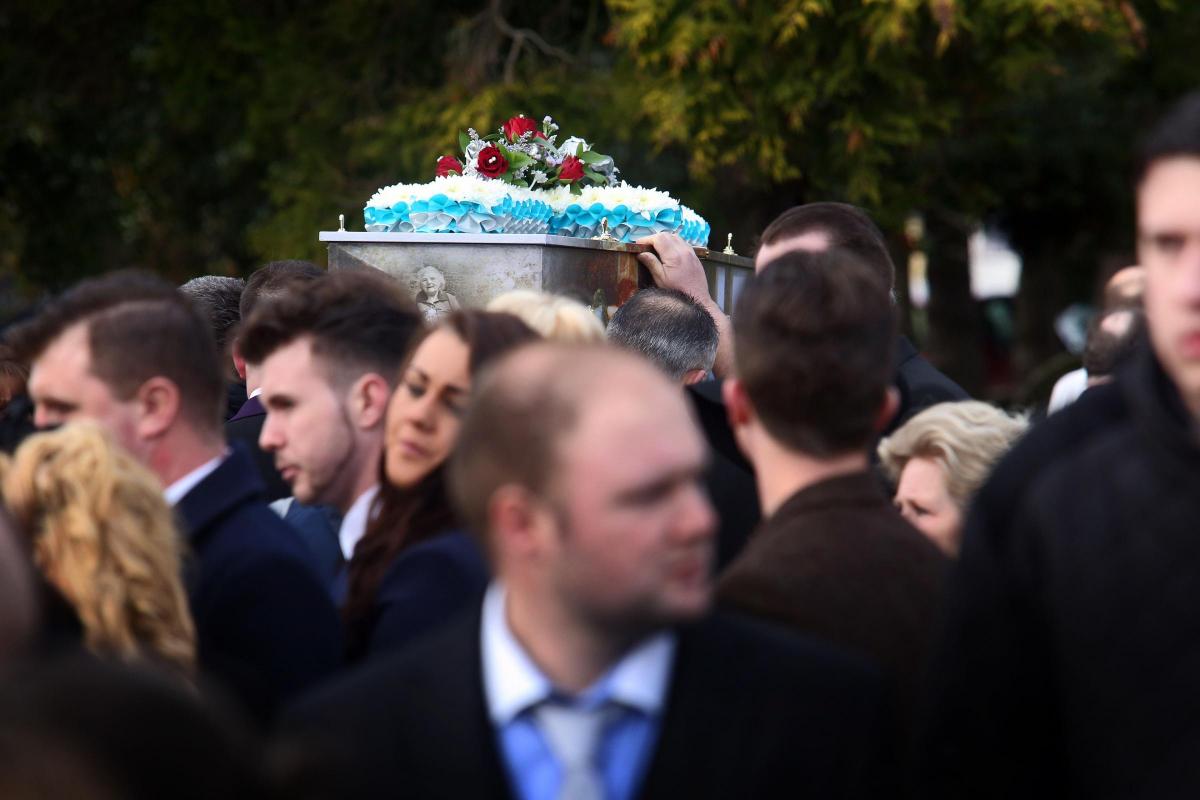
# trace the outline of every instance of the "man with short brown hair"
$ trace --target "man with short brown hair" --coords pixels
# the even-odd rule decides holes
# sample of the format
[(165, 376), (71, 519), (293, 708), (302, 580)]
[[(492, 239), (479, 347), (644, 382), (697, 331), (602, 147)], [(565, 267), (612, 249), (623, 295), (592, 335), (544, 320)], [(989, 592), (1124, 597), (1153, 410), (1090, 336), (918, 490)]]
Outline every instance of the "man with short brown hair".
[(755, 468), (764, 520), (745, 548), (720, 577), (717, 598), (727, 606), (786, 625), (864, 655), (879, 663), (899, 693), (900, 711), (910, 714), (936, 623), (946, 559), (936, 547), (900, 517), (869, 467), (869, 448), (894, 412), (896, 391), (889, 388), (894, 317), (886, 283), (852, 253), (836, 249), (818, 253), (798, 251), (782, 255), (744, 288), (735, 316), (736, 376), (723, 384), (726, 406), (737, 441)]
[(187, 582), (201, 668), (226, 684), (260, 717), (268, 717), (282, 700), (293, 696), (332, 672), (341, 662), (340, 626), (335, 612), (297, 536), (262, 502), (262, 485), (246, 452), (226, 447), (220, 422), (224, 398), (221, 367), (209, 325), (175, 288), (148, 274), (119, 273), (83, 282), (47, 305), (39, 315), (12, 333), (14, 344), (31, 363), (29, 389), (39, 427), (89, 418), (105, 427), (117, 442), (154, 471), (183, 522), (192, 559)]
[[(275, 466), (290, 485), (296, 502), (332, 506), (342, 517), (337, 539), (343, 562), (349, 562), (365, 530), (378, 489), (387, 406), (411, 340), (422, 324), (413, 301), (393, 279), (378, 272), (338, 271), (313, 282), (302, 291), (288, 292), (256, 308), (239, 337), (239, 349), (248, 363), (258, 365), (261, 382), (261, 399), (267, 413), (258, 438), (261, 448), (274, 456)], [(344, 571), (334, 577), (334, 594), (341, 599)]]

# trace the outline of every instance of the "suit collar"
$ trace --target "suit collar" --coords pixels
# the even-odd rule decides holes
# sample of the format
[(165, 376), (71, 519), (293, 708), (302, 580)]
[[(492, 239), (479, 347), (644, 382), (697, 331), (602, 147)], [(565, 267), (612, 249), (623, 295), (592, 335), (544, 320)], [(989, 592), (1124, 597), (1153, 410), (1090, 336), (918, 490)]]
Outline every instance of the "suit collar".
[(264, 487), (252, 461), (241, 443), (234, 442), (228, 457), (213, 471), (182, 497), (175, 507), (183, 520), (188, 537), (193, 541), (217, 520), (239, 505), (263, 498)]
[(253, 416), (265, 415), (266, 411), (258, 395), (254, 395), (247, 399), (238, 410), (236, 414), (227, 421), (231, 422)]
[(918, 356), (919, 352), (908, 338), (904, 335), (896, 336), (895, 355), (895, 367), (898, 370), (907, 362)]

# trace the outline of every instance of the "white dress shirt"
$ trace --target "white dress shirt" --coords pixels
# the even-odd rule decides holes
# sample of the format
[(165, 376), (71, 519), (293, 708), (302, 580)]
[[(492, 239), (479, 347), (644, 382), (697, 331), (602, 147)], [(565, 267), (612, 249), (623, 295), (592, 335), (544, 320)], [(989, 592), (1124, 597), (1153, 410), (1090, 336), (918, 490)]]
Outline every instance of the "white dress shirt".
[(379, 485), (375, 484), (360, 495), (344, 516), (338, 533), (340, 546), (345, 560), (349, 562), (353, 555), (355, 547), (364, 534), (368, 523), (371, 506), (380, 489)]
[[(503, 727), (523, 711), (543, 701), (555, 691), (553, 685), (532, 660), (510, 630), (505, 615), (505, 590), (501, 583), (493, 582), (485, 595), (481, 626), (481, 648), (484, 689), (490, 718), (498, 728)], [(663, 708), (673, 663), (677, 637), (671, 632), (663, 632), (649, 638), (628, 653), (600, 680), (607, 684), (609, 699), (656, 717)]]
[(196, 486), (216, 470), (229, 454), (228, 449), (216, 457), (206, 462), (183, 476), (164, 489), (164, 497), (171, 506), (175, 506)]

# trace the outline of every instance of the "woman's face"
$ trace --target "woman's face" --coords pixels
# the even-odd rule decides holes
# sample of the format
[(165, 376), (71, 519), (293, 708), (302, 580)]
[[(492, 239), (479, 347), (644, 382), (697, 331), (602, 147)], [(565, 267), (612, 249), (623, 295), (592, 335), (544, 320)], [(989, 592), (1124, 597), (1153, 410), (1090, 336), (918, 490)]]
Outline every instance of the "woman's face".
[(437, 296), (443, 287), (444, 283), (440, 275), (432, 270), (424, 271), (419, 277), (421, 289), (427, 298), (432, 300)]
[(913, 457), (907, 461), (902, 472), (893, 502), (904, 518), (917, 528), (950, 556), (957, 556), (963, 522), (962, 513), (948, 491), (942, 467), (936, 460), (923, 457)]
[(466, 345), (453, 330), (444, 327), (433, 330), (417, 348), (388, 406), (385, 454), (385, 471), (389, 483), (401, 488), (413, 487), (444, 462), (455, 444), (470, 390), (469, 353)]

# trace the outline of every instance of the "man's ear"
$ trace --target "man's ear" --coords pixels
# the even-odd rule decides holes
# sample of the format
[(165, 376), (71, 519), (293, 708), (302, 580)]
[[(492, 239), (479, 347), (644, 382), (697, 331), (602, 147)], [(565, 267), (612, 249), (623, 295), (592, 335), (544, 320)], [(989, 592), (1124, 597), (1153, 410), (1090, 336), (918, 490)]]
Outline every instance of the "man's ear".
[(685, 373), (682, 380), (683, 386), (689, 386), (697, 383), (707, 378), (708, 372), (701, 369), (693, 369)]
[(557, 535), (555, 518), (544, 502), (534, 495), (525, 487), (515, 484), (507, 484), (496, 489), (487, 503), (489, 533), (497, 553), (524, 559), (537, 556), (549, 536), (556, 539)]
[(377, 373), (368, 372), (356, 380), (350, 389), (349, 405), (352, 419), (358, 428), (366, 430), (382, 425), (386, 417), (386, 412), (391, 393), (391, 387), (387, 380)]
[(726, 410), (727, 417), (731, 427), (735, 430), (752, 422), (756, 415), (751, 401), (742, 382), (736, 378), (729, 378), (722, 383), (722, 395)]
[(138, 414), (135, 431), (139, 439), (144, 441), (160, 438), (172, 427), (182, 410), (182, 398), (178, 387), (174, 382), (163, 376), (153, 376), (139, 387), (135, 396)]
[(879, 433), (888, 429), (898, 413), (900, 405), (900, 395), (898, 389), (894, 386), (889, 386), (874, 422), (874, 432)]
[(758, 418), (751, 399), (748, 394), (743, 383), (738, 378), (729, 378), (722, 383), (722, 393), (728, 420), (738, 447), (745, 456), (752, 460), (754, 456)]
[(240, 380), (246, 381), (246, 363), (241, 354), (239, 344), (235, 338), (231, 346), (231, 354), (235, 370)]

